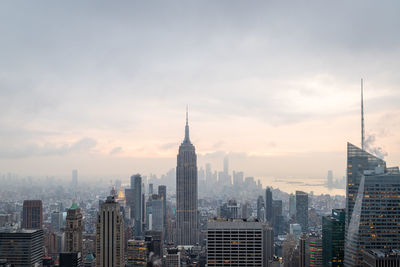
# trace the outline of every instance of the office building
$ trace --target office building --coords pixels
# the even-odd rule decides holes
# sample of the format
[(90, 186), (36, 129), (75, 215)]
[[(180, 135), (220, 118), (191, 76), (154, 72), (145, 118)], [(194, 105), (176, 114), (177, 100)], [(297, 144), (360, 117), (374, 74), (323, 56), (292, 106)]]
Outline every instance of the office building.
[(307, 233), (308, 231), (308, 194), (304, 192), (300, 191), (296, 191), (296, 222), (301, 225), (303, 233)]
[(254, 220), (233, 219), (227, 220), (218, 219), (208, 221), (207, 230), (207, 266), (211, 267), (214, 266), (259, 266), (261, 267), (268, 266), (268, 262), (273, 258), (273, 232), (272, 228), (261, 222)]
[(367, 250), (363, 252), (363, 262), (362, 266), (365, 267), (399, 267), (400, 265), (400, 250), (379, 250), (375, 249), (377, 250)]
[(289, 216), (292, 217), (296, 215), (296, 209), (295, 196), (292, 194), (290, 194), (289, 197)]
[(133, 236), (138, 237), (142, 235), (143, 218), (143, 214), (144, 210), (143, 208), (144, 202), (143, 204), (142, 187), (142, 178), (140, 174), (136, 174), (132, 176), (131, 177), (131, 189), (133, 189), (133, 216), (135, 223), (135, 232)]
[(282, 200), (273, 200), (272, 204), (273, 208), (273, 216), (272, 223), (274, 231), (274, 233), (276, 236), (282, 234), (284, 229), (283, 228), (283, 223), (284, 219), (282, 213)]
[(56, 211), (56, 212), (51, 213), (51, 227), (54, 232), (59, 232), (63, 226), (63, 213), (61, 212)]
[(113, 196), (109, 196), (105, 202), (101, 206), (98, 216), (96, 228), (96, 262), (98, 267), (124, 267), (124, 223), (123, 216), (120, 210), (120, 205), (115, 200)]
[(143, 267), (147, 266), (147, 254), (148, 254), (145, 240), (128, 240), (127, 257), (127, 266), (130, 267), (136, 267), (143, 266)]
[(194, 147), (190, 140), (189, 135), (188, 114), (186, 113), (185, 137), (179, 148), (179, 152), (177, 156), (176, 181), (176, 231), (177, 235), (176, 240), (176, 245), (195, 245), (198, 241), (199, 230), (198, 229), (198, 195), (197, 172), (197, 158)]
[(159, 197), (162, 201), (163, 207), (163, 226), (164, 236), (164, 240), (168, 240), (167, 217), (167, 189), (165, 185), (161, 185), (159, 186), (158, 187), (158, 193)]
[(163, 225), (164, 213), (163, 203), (164, 201), (156, 194), (152, 194), (146, 203), (146, 230), (151, 230), (163, 232), (163, 228), (164, 224)]
[(43, 230), (37, 229), (23, 229), (19, 230), (5, 229), (0, 229), (0, 258), (5, 260), (13, 266), (17, 267), (36, 266), (41, 266), (44, 255), (43, 250), (44, 243), (44, 239)]
[(378, 249), (400, 249), (400, 205), (398, 205), (400, 192), (400, 175), (398, 167), (390, 168), (386, 168), (386, 162), (359, 148), (349, 143), (348, 144), (348, 156), (347, 175), (348, 179), (347, 188), (346, 226), (344, 266), (362, 266), (363, 251)]
[(59, 267), (81, 267), (82, 265), (82, 257), (81, 252), (64, 252), (59, 254)]
[(322, 237), (315, 233), (311, 233), (308, 237), (307, 241), (308, 259), (308, 265), (306, 266), (315, 267), (324, 267), (323, 262), (323, 254), (322, 249), (323, 251), (322, 242)]
[(23, 205), (23, 215), (22, 228), (27, 229), (42, 229), (43, 221), (43, 214), (42, 201), (40, 200), (24, 200)]
[(322, 219), (322, 226), (323, 248), (323, 262), (324, 266), (340, 267), (344, 266), (344, 251), (345, 229), (345, 213), (344, 209), (333, 209), (331, 216), (324, 216)]
[(240, 207), (236, 200), (230, 200), (227, 202), (220, 206), (219, 213), (219, 217), (222, 218), (229, 219), (240, 218), (241, 216), (240, 212), (239, 214), (240, 208)]
[(264, 221), (265, 217), (264, 200), (265, 199), (261, 196), (259, 196), (257, 200), (257, 219), (261, 221)]
[(273, 206), (272, 193), (271, 188), (267, 187), (265, 193), (266, 197), (265, 198), (265, 216), (266, 222), (272, 225), (273, 213)]
[(73, 203), (67, 212), (65, 232), (65, 252), (71, 252), (82, 253), (82, 242), (83, 238), (82, 235), (83, 231), (83, 227), (84, 227), (82, 218), (83, 218), (82, 214), (79, 207), (76, 203)]
[(308, 258), (309, 254), (307, 250), (307, 242), (308, 238), (306, 234), (302, 234), (300, 237), (299, 242), (299, 267), (308, 267)]
[(172, 248), (167, 250), (167, 254), (164, 257), (164, 265), (162, 266), (169, 267), (180, 267), (181, 265), (180, 260), (181, 262), (180, 254), (181, 254), (179, 250), (175, 248)]

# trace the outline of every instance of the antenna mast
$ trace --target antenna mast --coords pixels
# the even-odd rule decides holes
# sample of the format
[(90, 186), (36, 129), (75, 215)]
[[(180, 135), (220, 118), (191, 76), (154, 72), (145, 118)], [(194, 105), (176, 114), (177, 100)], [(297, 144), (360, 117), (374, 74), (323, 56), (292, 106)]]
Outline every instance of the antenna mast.
[(363, 96), (363, 80), (361, 77), (361, 140), (361, 146), (362, 150), (365, 150), (365, 137), (364, 120), (364, 113)]

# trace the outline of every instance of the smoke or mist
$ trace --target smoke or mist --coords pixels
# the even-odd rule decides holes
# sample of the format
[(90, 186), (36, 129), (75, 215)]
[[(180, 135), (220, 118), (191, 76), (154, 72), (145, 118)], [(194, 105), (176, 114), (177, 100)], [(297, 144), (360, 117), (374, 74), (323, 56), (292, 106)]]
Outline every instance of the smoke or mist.
[(377, 146), (375, 143), (376, 139), (375, 134), (369, 134), (371, 135), (367, 135), (367, 137), (365, 141), (365, 149), (369, 152), (375, 155), (379, 158), (384, 159), (384, 157), (388, 155), (388, 153), (383, 150), (382, 147)]

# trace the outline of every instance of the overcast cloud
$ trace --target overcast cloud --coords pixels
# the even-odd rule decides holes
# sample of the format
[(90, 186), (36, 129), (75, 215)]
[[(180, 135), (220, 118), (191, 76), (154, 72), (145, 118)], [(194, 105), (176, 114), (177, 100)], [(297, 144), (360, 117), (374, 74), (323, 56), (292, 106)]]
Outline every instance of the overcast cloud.
[[(221, 151), (245, 155), (243, 160), (235, 160), (233, 168), (244, 170), (250, 175), (287, 177), (297, 175), (287, 171), (287, 162), (298, 170), (298, 176), (322, 177), (329, 168), (339, 175), (344, 173), (346, 140), (359, 145), (359, 78), (365, 77), (366, 129), (391, 165), (400, 162), (400, 88), (400, 15), (400, 2), (396, 1), (230, 1), (73, 1), (62, 2), (46, 1), (3, 1), (0, 10), (0, 149), (0, 173), (9, 171), (25, 174), (69, 174), (71, 168), (80, 168), (80, 173), (93, 175), (97, 172), (126, 175), (137, 172), (161, 173), (175, 166), (174, 160), (183, 134), (185, 105), (190, 105), (191, 138), (200, 156), (199, 166), (210, 160), (219, 169), (222, 159), (206, 156)], [(133, 163), (116, 170), (117, 159)], [(152, 164), (142, 164), (144, 159), (151, 159)], [(99, 162), (110, 162), (98, 169)], [(49, 168), (47, 162), (55, 163)], [(42, 164), (42, 168), (33, 167)]]

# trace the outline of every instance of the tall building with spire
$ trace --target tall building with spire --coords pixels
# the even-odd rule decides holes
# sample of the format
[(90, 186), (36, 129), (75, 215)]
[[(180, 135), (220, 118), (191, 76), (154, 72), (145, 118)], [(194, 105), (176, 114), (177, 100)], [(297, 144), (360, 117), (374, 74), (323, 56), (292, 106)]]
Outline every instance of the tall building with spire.
[(177, 156), (176, 183), (176, 196), (177, 200), (176, 207), (176, 231), (177, 235), (176, 239), (177, 245), (195, 245), (198, 241), (198, 202), (197, 165), (197, 157), (195, 152), (195, 148), (191, 142), (189, 136), (188, 113), (186, 111), (186, 116), (185, 137), (179, 148), (179, 152)]

